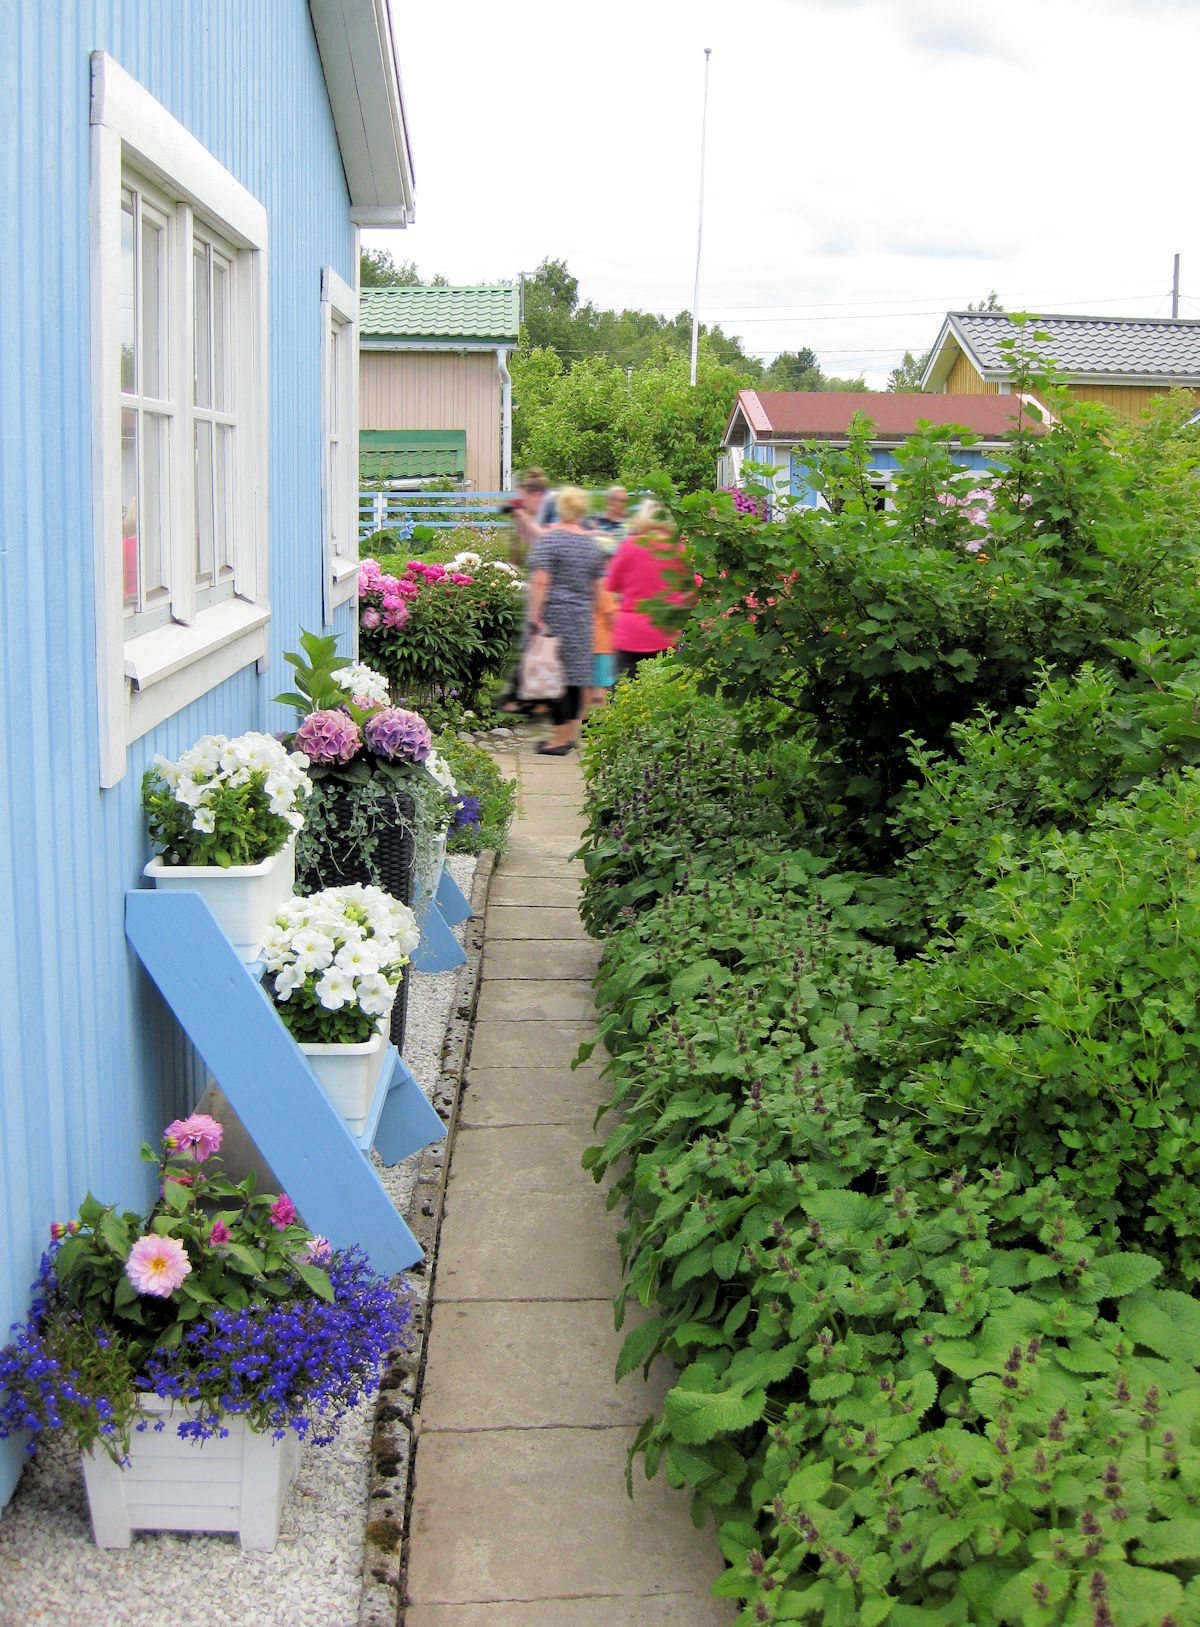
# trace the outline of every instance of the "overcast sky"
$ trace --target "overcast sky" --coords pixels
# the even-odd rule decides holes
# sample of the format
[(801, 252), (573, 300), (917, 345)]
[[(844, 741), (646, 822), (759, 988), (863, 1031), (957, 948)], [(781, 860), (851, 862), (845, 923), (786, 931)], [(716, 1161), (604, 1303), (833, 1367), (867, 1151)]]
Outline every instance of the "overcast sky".
[(858, 376), (879, 388), (904, 351), (929, 347), (945, 312), (996, 290), (1007, 309), (1169, 317), (1173, 254), (1182, 254), (1180, 315), (1200, 318), (1200, 222), (1197, 171), (1200, 0), (756, 0), (604, 0), (603, 5), (484, 0), (422, 5), (392, 0), (416, 169), (416, 224), (406, 232), (366, 232), (364, 241), (459, 283), (514, 278), (547, 257), (563, 258), (595, 304), (675, 312), (690, 307), (695, 263), (704, 47), (712, 47), (700, 311), (761, 355), (811, 345), (826, 371)]

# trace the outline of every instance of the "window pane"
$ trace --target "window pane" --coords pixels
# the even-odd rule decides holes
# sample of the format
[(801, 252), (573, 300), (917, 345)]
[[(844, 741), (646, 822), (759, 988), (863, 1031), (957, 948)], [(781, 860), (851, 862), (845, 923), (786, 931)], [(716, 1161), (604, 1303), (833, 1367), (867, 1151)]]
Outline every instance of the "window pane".
[(120, 306), (121, 391), (133, 394), (136, 390), (136, 326), (135, 207), (133, 194), (128, 190), (122, 190)]
[(166, 279), (166, 232), (161, 222), (151, 217), (143, 210), (141, 225), (141, 301), (142, 365), (141, 394), (160, 399), (166, 399), (166, 336), (168, 319)]
[(218, 578), (231, 576), (234, 563), (234, 540), (235, 432), (232, 426), (217, 426), (215, 447), (216, 451), (214, 475), (215, 498), (214, 505), (214, 554)]
[(122, 513), (121, 538), (123, 590), (123, 601), (126, 614), (138, 610), (140, 577), (138, 542), (138, 415), (133, 409), (124, 409), (121, 414), (121, 509)]
[(207, 245), (196, 243), (193, 256), (194, 288), (194, 400), (197, 407), (212, 407), (212, 385), (210, 312), (210, 277)]
[(231, 349), (232, 339), (231, 308), (231, 273), (229, 263), (214, 252), (212, 266), (213, 275), (212, 306), (214, 386), (214, 401), (218, 410), (230, 412), (234, 409), (232, 385)]
[(214, 579), (213, 451), (213, 425), (207, 421), (197, 421), (195, 428), (195, 512), (196, 534), (196, 578), (198, 586), (210, 586)]
[(168, 419), (160, 414), (145, 412), (141, 414), (142, 464), (141, 516), (139, 546), (142, 580), (142, 603), (145, 608), (168, 591), (167, 549), (169, 493)]
[(328, 381), (329, 395), (329, 429), (332, 436), (339, 435), (341, 424), (341, 349), (344, 341), (338, 327), (331, 326), (329, 357), (329, 377)]

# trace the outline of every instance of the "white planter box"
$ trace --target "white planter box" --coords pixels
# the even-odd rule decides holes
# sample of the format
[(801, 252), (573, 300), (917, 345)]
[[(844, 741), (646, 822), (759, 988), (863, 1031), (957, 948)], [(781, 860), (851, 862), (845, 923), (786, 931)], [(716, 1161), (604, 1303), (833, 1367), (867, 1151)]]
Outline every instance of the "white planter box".
[(362, 1135), (388, 1050), (387, 1027), (389, 1015), (381, 1019), (381, 1028), (370, 1041), (358, 1044), (325, 1044), (301, 1042), (300, 1047), (322, 1087), (355, 1136)]
[(295, 877), (295, 839), (294, 835), (280, 852), (256, 865), (231, 867), (166, 865), (156, 856), (142, 872), (160, 889), (193, 891), (200, 894), (244, 963), (255, 961), (260, 954), (266, 930), (282, 903), (292, 894)]
[(140, 1403), (148, 1416), (164, 1419), (164, 1429), (132, 1433), (129, 1466), (119, 1468), (100, 1447), (81, 1457), (95, 1544), (105, 1548), (128, 1547), (134, 1530), (235, 1532), (243, 1549), (270, 1551), (276, 1546), (282, 1502), (299, 1466), (299, 1441), (290, 1433), (280, 1442), (250, 1429), (242, 1417), (226, 1418), (227, 1435), (199, 1443), (178, 1437), (176, 1426), (187, 1410), (149, 1395)]

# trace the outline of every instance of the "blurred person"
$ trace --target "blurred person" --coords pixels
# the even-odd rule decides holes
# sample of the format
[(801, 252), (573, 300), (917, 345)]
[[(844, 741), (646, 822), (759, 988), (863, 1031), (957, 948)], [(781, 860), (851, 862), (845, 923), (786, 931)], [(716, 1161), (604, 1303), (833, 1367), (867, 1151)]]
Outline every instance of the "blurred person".
[(616, 681), (616, 670), (613, 649), (613, 626), (617, 605), (616, 597), (600, 583), (593, 620), (593, 661), (590, 685), (586, 699), (585, 712), (604, 704), (608, 697), (608, 691)]
[(653, 619), (654, 600), (680, 606), (695, 602), (695, 582), (688, 570), (675, 523), (652, 498), (641, 504), (627, 533), (610, 562), (604, 585), (619, 601), (613, 625), (613, 638), (618, 676), (631, 675), (644, 660), (678, 644), (681, 634), (660, 629)]
[(522, 569), (544, 528), (540, 513), (550, 486), (542, 469), (532, 467), (522, 474), (514, 497), (506, 510), (514, 523), (510, 547), (510, 562)]
[(583, 523), (590, 504), (586, 492), (569, 486), (557, 493), (557, 522), (542, 533), (531, 556), (529, 624), (533, 633), (547, 633), (558, 639), (558, 653), (567, 683), (563, 696), (550, 704), (554, 730), (550, 739), (537, 747), (539, 754), (565, 756), (578, 742), (584, 692), (592, 680), (594, 618), (598, 607), (605, 561), (594, 539)]
[(624, 537), (629, 524), (628, 496), (625, 488), (618, 484), (609, 488), (606, 494), (604, 508), (599, 514), (589, 517), (587, 525), (596, 535), (596, 539), (606, 555), (611, 555)]

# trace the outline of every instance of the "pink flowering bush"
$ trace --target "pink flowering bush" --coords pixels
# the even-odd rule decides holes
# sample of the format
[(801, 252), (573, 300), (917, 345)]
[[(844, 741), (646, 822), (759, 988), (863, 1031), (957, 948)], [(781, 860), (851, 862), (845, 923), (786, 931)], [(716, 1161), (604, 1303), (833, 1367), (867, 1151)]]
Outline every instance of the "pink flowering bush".
[(328, 1441), (342, 1414), (374, 1387), (387, 1353), (403, 1343), (408, 1299), (372, 1273), (360, 1251), (340, 1250), (304, 1227), (288, 1194), (256, 1194), (252, 1178), (234, 1184), (220, 1171), (221, 1124), (197, 1113), (168, 1126), (159, 1152), (145, 1145), (141, 1156), (154, 1166), (159, 1198), (147, 1215), (119, 1211), (87, 1195), (76, 1220), (53, 1224), (29, 1315), (0, 1353), (0, 1439), (29, 1431), (31, 1452), (46, 1429), (67, 1428), (85, 1451), (99, 1444), (119, 1463), (128, 1453), (132, 1430), (146, 1428), (139, 1398), (149, 1393), (182, 1404), (178, 1432), (184, 1439), (215, 1435), (227, 1416), (244, 1415), (253, 1427)]
[(394, 692), (429, 699), (456, 689), (462, 707), (474, 710), (484, 681), (504, 671), (520, 628), (524, 601), (519, 578), (486, 562), (464, 570), (465, 558), (447, 565), (419, 560), (398, 561), (390, 572), (377, 559), (365, 559), (359, 569), (360, 643), (364, 657), (388, 673)]

